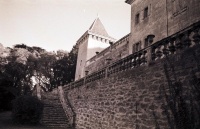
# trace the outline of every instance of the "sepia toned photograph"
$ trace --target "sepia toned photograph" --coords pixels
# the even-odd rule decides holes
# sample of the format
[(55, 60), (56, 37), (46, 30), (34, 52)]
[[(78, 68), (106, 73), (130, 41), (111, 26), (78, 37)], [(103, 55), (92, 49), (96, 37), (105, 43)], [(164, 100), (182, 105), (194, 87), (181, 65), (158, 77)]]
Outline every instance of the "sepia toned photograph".
[(0, 0), (0, 129), (200, 129), (200, 0)]

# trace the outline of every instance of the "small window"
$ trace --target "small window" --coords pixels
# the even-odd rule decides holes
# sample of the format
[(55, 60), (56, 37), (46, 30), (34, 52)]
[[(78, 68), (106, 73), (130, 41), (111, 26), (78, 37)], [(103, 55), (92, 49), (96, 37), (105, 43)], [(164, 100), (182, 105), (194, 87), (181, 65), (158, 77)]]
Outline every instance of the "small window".
[(132, 53), (136, 52), (135, 51), (135, 44), (133, 44)]
[(146, 48), (149, 44), (148, 43), (148, 38), (145, 38), (145, 46)]
[(139, 51), (140, 47), (140, 43), (136, 43), (136, 52)]
[(141, 48), (141, 42), (137, 42), (139, 43), (133, 44), (133, 50), (132, 48), (133, 52), (132, 50), (133, 53), (139, 51)]
[(135, 18), (135, 24), (138, 24), (139, 22), (140, 17), (139, 13), (138, 13)]
[(144, 18), (147, 18), (148, 16), (148, 8), (147, 6), (144, 10)]

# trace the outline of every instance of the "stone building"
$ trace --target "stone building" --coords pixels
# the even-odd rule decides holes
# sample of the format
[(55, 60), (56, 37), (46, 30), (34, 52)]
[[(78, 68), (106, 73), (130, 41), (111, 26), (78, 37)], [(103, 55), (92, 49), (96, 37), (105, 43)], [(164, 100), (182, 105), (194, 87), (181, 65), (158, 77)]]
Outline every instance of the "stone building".
[(131, 33), (118, 40), (116, 40), (109, 36), (106, 31), (98, 17), (91, 26), (88, 31), (85, 32), (77, 42), (79, 47), (77, 63), (75, 79), (76, 80), (80, 79), (86, 75), (103, 68), (107, 65), (116, 61), (131, 54), (151, 45), (150, 39), (156, 42), (167, 37), (183, 30), (189, 26), (199, 21), (200, 21), (200, 4), (199, 0), (160, 0), (158, 3), (158, 0), (125, 0), (126, 3), (131, 5)]
[(77, 60), (76, 72), (75, 76), (75, 80), (79, 79), (85, 76), (85, 69), (86, 61), (88, 60), (95, 55), (96, 55), (96, 52), (100, 52), (101, 51), (110, 45), (108, 44), (111, 43), (115, 42), (115, 39), (108, 35), (108, 34), (104, 27), (99, 18), (96, 18), (95, 20), (87, 31), (78, 39), (77, 43), (79, 47), (78, 55)]
[(150, 35), (155, 35), (154, 42), (156, 42), (175, 33), (180, 31), (196, 22), (200, 20), (200, 14), (199, 16), (200, 11), (199, 6), (200, 8), (200, 4), (199, 0), (145, 0), (126, 0), (126, 4), (127, 3), (131, 5), (131, 30), (129, 46), (129, 54), (130, 54), (149, 45), (147, 39), (148, 41), (147, 36)]
[(171, 129), (180, 128), (191, 129), (200, 127), (199, 118), (199, 89), (200, 67), (199, 69), (200, 55), (200, 0), (126, 0), (127, 3), (131, 5), (131, 33), (116, 41), (108, 35), (98, 17), (89, 29), (78, 41), (79, 48), (76, 75), (76, 81), (64, 86), (60, 86), (52, 92), (44, 94), (42, 97), (46, 106), (44, 112), (42, 121), (44, 125), (51, 127), (73, 127), (79, 129)]

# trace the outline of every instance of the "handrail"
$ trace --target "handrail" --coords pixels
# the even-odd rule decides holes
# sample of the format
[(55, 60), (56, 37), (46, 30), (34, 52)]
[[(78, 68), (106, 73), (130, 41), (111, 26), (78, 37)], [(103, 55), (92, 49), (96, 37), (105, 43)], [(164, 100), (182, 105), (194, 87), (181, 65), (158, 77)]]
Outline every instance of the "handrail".
[(67, 95), (65, 98), (64, 90), (63, 92), (62, 86), (58, 86), (58, 92), (60, 100), (61, 103), (67, 117), (71, 126), (71, 127), (75, 127), (76, 113), (75, 114), (74, 110), (71, 105), (69, 101)]

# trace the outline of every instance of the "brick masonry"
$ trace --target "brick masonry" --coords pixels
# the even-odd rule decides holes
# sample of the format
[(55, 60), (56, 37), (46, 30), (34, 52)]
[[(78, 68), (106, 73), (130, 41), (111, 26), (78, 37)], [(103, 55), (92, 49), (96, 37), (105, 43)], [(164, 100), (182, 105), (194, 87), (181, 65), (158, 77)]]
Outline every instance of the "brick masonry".
[[(137, 129), (135, 128), (144, 129), (155, 129), (156, 126), (162, 129), (168, 129), (168, 123), (164, 109), (165, 107), (165, 99), (164, 94), (162, 90), (163, 87), (167, 88), (168, 85), (163, 66), (165, 62), (169, 67), (169, 64), (173, 65), (175, 69), (177, 80), (180, 80), (185, 88), (188, 88), (190, 80), (192, 76), (192, 71), (196, 74), (198, 74), (198, 60), (200, 60), (200, 46), (195, 46), (197, 47), (190, 48), (181, 53), (177, 53), (176, 55), (172, 55), (168, 58), (168, 62), (166, 58), (160, 59), (150, 63), (148, 66), (140, 66), (140, 67), (114, 74), (107, 78), (92, 82), (82, 86), (69, 90), (70, 91), (65, 90), (66, 96), (67, 94), (73, 106), (76, 113), (76, 125), (77, 129)], [(174, 76), (172, 70), (168, 67), (169, 74), (171, 80), (174, 80)], [(195, 51), (197, 59), (194, 58), (193, 53)]]

